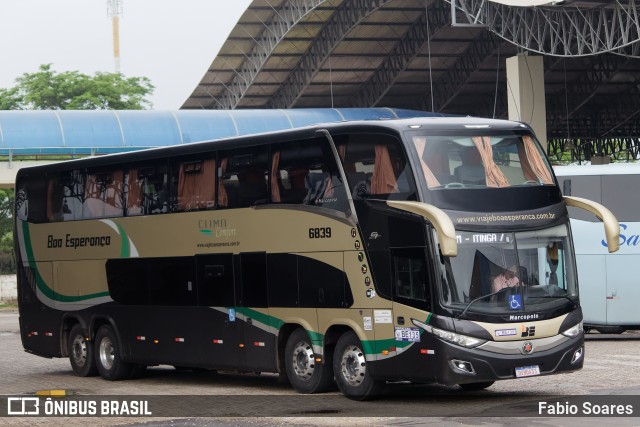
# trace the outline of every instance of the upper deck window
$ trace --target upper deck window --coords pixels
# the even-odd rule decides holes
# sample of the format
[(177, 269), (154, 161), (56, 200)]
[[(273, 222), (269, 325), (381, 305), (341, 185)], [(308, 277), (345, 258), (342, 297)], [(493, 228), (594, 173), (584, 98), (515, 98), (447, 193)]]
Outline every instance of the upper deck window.
[(410, 166), (405, 153), (399, 141), (395, 138), (387, 135), (375, 134), (353, 134), (336, 136), (337, 147), (354, 201), (370, 198), (400, 200), (415, 200), (416, 196), (415, 186)]
[(273, 145), (272, 149), (271, 172), (271, 201), (275, 203), (300, 204), (327, 208), (342, 211), (347, 211), (348, 207), (344, 184), (341, 179), (336, 162), (328, 142), (324, 137), (318, 140), (300, 141), (293, 141)]
[(530, 135), (518, 135), (511, 133), (500, 135), (443, 136), (412, 134), (410, 146), (415, 149), (420, 161), (421, 169), (429, 189), (460, 188), (500, 188), (524, 185), (554, 185), (553, 176), (549, 165), (543, 155), (539, 145)]
[(268, 151), (266, 146), (222, 151), (219, 155), (220, 163), (218, 167), (218, 207), (225, 208), (235, 208), (246, 207), (268, 203)]

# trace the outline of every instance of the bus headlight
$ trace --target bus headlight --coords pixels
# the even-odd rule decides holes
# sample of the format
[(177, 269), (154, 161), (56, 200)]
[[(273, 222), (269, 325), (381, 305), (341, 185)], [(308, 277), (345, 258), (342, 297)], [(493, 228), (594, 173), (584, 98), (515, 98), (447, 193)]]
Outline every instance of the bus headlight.
[(579, 323), (561, 333), (564, 335), (571, 338), (574, 338), (580, 334), (583, 333), (583, 322), (579, 322)]
[(428, 325), (415, 319), (411, 319), (413, 324), (428, 332), (429, 332), (446, 341), (454, 344), (469, 348), (473, 348), (485, 343), (487, 341), (484, 340), (459, 334), (452, 332), (439, 329)]

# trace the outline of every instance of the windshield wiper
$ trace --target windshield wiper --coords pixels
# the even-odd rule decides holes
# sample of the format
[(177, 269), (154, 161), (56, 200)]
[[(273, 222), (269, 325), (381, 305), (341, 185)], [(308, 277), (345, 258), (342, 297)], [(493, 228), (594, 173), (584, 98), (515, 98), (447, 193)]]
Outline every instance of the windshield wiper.
[(463, 310), (457, 317), (457, 319), (460, 319), (464, 315), (471, 305), (480, 300), (497, 295), (506, 291), (506, 290), (510, 290), (514, 288), (519, 286), (518, 284), (517, 286), (511, 287), (505, 287), (495, 292), (485, 295), (476, 298), (469, 302)]

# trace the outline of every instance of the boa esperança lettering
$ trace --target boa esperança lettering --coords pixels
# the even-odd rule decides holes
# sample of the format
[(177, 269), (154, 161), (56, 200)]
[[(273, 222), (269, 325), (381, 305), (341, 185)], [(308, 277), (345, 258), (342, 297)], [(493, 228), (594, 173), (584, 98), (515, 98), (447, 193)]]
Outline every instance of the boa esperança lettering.
[(103, 247), (111, 245), (111, 236), (84, 236), (78, 237), (66, 234), (65, 238), (56, 238), (52, 235), (48, 235), (47, 240), (47, 248), (60, 248), (64, 247), (76, 249), (83, 247)]

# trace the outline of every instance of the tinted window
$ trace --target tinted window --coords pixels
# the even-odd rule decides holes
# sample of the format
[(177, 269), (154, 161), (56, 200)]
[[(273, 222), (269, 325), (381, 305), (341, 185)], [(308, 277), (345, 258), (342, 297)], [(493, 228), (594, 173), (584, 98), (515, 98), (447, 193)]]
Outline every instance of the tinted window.
[[(73, 170), (60, 174), (60, 182), (63, 187), (63, 196), (62, 211), (64, 220), (78, 220), (84, 218), (84, 205), (86, 189), (85, 190), (86, 178), (86, 174), (81, 170)], [(120, 192), (120, 203), (122, 195)]]
[(393, 250), (394, 283), (393, 288), (394, 300), (413, 306), (429, 310), (431, 309), (430, 289), (428, 285), (427, 267), (424, 249), (416, 248), (410, 249)]
[(267, 147), (252, 147), (248, 149), (229, 150), (220, 153), (218, 197), (218, 206), (231, 208), (240, 207), (246, 207), (265, 203), (269, 200), (268, 191), (268, 162)]
[(172, 199), (173, 211), (188, 211), (214, 208), (215, 202), (215, 185), (216, 163), (215, 158), (207, 158), (203, 159), (187, 159), (176, 162), (172, 169)]
[(126, 185), (126, 204), (128, 216), (164, 213), (169, 212), (169, 194), (168, 167), (165, 165), (148, 165), (133, 166), (128, 170)]
[(344, 184), (341, 179), (335, 159), (329, 143), (325, 138), (310, 140), (290, 142), (272, 145), (271, 173), (271, 200), (276, 203), (291, 203), (325, 207), (342, 211), (346, 211), (348, 207)]
[(355, 134), (357, 135), (340, 136), (336, 138), (337, 147), (347, 178), (354, 201), (369, 198), (403, 200), (416, 200), (415, 185), (409, 163), (401, 144), (396, 138), (384, 135), (372, 134)]
[[(83, 218), (89, 219), (93, 218), (112, 217), (123, 216), (123, 203), (124, 175), (122, 170), (95, 170), (90, 171), (86, 175), (86, 180), (82, 213)], [(80, 189), (80, 186), (75, 187)]]
[(242, 297), (239, 305), (250, 307), (267, 307), (267, 294), (268, 296), (267, 280), (266, 253), (240, 253), (242, 277)]
[(193, 257), (162, 257), (156, 258), (116, 259), (107, 261), (107, 278), (111, 297), (120, 304), (135, 305), (191, 306), (196, 304), (195, 267)]
[(109, 291), (111, 298), (118, 303), (128, 305), (147, 305), (149, 301), (149, 294), (147, 282), (147, 267), (146, 260), (141, 258), (132, 258), (130, 259), (111, 259), (106, 262), (106, 268)]
[(149, 300), (151, 305), (182, 306), (187, 306), (196, 305), (196, 291), (195, 262), (194, 257), (168, 257), (166, 258), (152, 258), (147, 260), (147, 282), (149, 290)]
[[(343, 307), (345, 303), (345, 287), (347, 280), (343, 271), (325, 262), (304, 256), (298, 256), (299, 297), (300, 297), (300, 307)], [(331, 257), (337, 254), (313, 254), (322, 257)]]
[(298, 256), (291, 254), (270, 254), (266, 256), (268, 261), (269, 306), (274, 307), (298, 307), (299, 303), (297, 273), (298, 267), (297, 262)]
[(456, 135), (427, 135), (414, 132), (411, 137), (409, 146), (414, 150), (420, 161), (420, 173), (429, 189), (483, 188), (488, 187), (500, 188), (521, 185), (553, 185), (553, 175), (539, 145), (531, 135), (518, 135), (510, 134), (491, 136), (478, 134), (470, 136)]
[(212, 306), (231, 307), (235, 305), (234, 280), (234, 272), (231, 254), (221, 254), (219, 255), (202, 255), (196, 256), (199, 305), (208, 306)]

